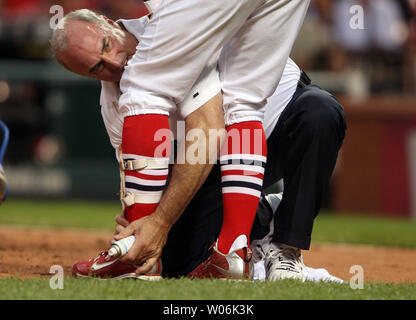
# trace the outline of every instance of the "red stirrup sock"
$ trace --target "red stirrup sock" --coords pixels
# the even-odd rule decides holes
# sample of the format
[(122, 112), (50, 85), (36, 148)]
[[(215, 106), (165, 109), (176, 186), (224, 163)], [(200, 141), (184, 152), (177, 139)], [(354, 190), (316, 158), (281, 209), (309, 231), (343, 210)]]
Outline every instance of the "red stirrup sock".
[(227, 127), (228, 136), (222, 150), (220, 159), (222, 179), (222, 187), (224, 214), (223, 225), (218, 239), (217, 246), (218, 249), (223, 255), (249, 245), (250, 233), (257, 210), (262, 188), (264, 172), (267, 158), (267, 143), (262, 124), (262, 122), (252, 121), (239, 123)]
[[(170, 152), (170, 146), (169, 123), (168, 116), (156, 114), (142, 115), (127, 117), (124, 120), (122, 139), (122, 151), (124, 161), (129, 160), (138, 160), (143, 159), (152, 161), (162, 159), (169, 160)], [(126, 207), (125, 212), (126, 219), (130, 222), (151, 214), (157, 206), (166, 184), (168, 173), (168, 160), (166, 167), (157, 169), (147, 168), (136, 170), (125, 170), (125, 189), (129, 194), (144, 196), (137, 201), (139, 202)]]

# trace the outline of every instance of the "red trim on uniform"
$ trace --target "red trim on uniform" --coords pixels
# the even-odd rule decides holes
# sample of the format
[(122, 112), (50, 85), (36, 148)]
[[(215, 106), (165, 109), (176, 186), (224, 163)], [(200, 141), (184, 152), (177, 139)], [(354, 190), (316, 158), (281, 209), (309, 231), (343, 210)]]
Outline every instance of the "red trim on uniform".
[(225, 170), (221, 172), (221, 176), (234, 175), (240, 175), (249, 176), (257, 178), (262, 179), (264, 178), (264, 174), (253, 171), (247, 170)]
[(150, 180), (155, 180), (159, 181), (166, 180), (168, 176), (169, 175), (155, 175), (143, 174), (138, 172), (132, 171), (126, 171), (126, 176), (131, 176), (143, 179)]

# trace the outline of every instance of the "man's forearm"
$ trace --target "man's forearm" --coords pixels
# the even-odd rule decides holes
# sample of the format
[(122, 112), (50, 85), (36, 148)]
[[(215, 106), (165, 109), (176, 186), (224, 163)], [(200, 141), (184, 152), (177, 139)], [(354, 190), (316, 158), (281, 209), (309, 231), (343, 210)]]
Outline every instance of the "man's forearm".
[(196, 111), (186, 119), (186, 131), (197, 129), (201, 130), (202, 136), (207, 139), (202, 142), (200, 138), (195, 142), (184, 141), (186, 152), (191, 145), (199, 144), (197, 150), (201, 150), (201, 148), (206, 148), (205, 156), (205, 162), (192, 164), (186, 159), (185, 164), (174, 164), (170, 181), (164, 193), (158, 206), (153, 214), (158, 217), (161, 222), (170, 228), (176, 222), (201, 186), (205, 181), (213, 167), (211, 159), (217, 155), (221, 147), (222, 137), (215, 136), (217, 149), (210, 151), (209, 132), (210, 128), (218, 130), (224, 129), (224, 125), (221, 94), (211, 100), (203, 107)]
[(171, 181), (166, 189), (158, 206), (153, 214), (159, 216), (160, 220), (170, 228), (177, 221), (208, 176), (213, 166), (212, 164), (185, 164), (181, 165), (176, 165), (173, 167)]

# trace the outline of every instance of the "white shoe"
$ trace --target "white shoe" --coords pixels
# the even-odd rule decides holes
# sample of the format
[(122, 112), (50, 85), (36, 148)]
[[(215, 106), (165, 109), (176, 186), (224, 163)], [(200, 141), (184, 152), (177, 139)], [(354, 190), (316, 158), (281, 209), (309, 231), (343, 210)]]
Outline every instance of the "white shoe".
[(304, 270), (304, 265), (302, 257), (301, 250), (287, 245), (276, 243), (271, 243), (268, 252), (265, 257), (266, 279), (270, 281), (276, 281), (286, 279), (295, 279), (305, 281)]
[(345, 281), (341, 279), (331, 275), (327, 270), (323, 268), (319, 268), (315, 269), (310, 267), (305, 266), (304, 269), (304, 274), (306, 281), (317, 282), (328, 282), (341, 283), (346, 283)]

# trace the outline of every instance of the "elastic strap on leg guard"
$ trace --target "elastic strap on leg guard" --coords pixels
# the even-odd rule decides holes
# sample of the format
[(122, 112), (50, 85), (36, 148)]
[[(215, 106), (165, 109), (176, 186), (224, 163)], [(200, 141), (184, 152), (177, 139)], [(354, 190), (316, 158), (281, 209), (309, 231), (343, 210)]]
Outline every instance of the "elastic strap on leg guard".
[(126, 171), (156, 170), (168, 170), (169, 164), (169, 158), (149, 159), (144, 158), (132, 160), (124, 160), (121, 145), (118, 149), (118, 154), (120, 161), (120, 177), (121, 181), (120, 186), (120, 198), (123, 208), (123, 213), (126, 206), (127, 207), (137, 203), (144, 204), (150, 204), (159, 203), (161, 196), (161, 192), (153, 193), (131, 193), (126, 190)]

